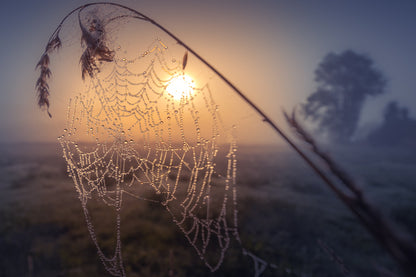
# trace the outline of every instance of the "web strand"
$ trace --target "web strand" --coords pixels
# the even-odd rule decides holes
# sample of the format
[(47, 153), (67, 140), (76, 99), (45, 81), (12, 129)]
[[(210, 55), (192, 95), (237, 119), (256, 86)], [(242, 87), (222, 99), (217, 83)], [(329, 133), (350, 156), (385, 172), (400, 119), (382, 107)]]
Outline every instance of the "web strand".
[[(165, 60), (166, 44), (160, 40), (156, 40), (149, 48), (134, 59), (118, 58), (105, 71), (99, 73), (92, 79), (87, 91), (71, 99), (68, 107), (67, 127), (59, 138), (68, 167), (68, 173), (72, 177), (82, 205), (90, 234), (98, 250), (99, 256), (108, 272), (115, 276), (125, 276), (122, 259), (120, 235), (120, 214), (123, 204), (123, 195), (141, 200), (154, 202), (163, 206), (202, 260), (211, 271), (217, 270), (223, 262), (225, 254), (233, 237), (241, 243), (238, 233), (236, 204), (237, 200), (236, 175), (237, 166), (236, 154), (237, 148), (232, 134), (225, 133), (219, 114), (219, 109), (208, 85), (198, 87), (192, 84), (192, 95), (185, 94), (178, 100), (168, 92), (167, 88), (174, 78), (179, 78), (185, 74), (179, 62)], [(99, 245), (87, 207), (88, 200), (96, 196), (117, 212), (117, 241), (114, 256), (109, 258), (104, 255)], [(137, 71), (135, 64), (147, 64), (144, 71)], [(209, 251), (216, 253), (214, 259), (208, 255)], [(226, 148), (220, 140), (229, 141)], [(265, 268), (256, 266), (256, 272)]]

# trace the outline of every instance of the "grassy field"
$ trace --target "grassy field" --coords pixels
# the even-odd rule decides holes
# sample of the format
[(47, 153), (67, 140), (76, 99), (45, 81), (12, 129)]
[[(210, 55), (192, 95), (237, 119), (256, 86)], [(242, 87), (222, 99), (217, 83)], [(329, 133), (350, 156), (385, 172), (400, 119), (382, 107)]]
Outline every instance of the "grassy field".
[[(287, 149), (264, 147), (240, 147), (238, 153), (238, 209), (240, 234), (243, 246), (268, 262), (275, 264), (276, 268), (267, 268), (263, 276), (401, 276), (393, 261), (323, 184), (304, 164), (300, 159)], [(65, 162), (58, 144), (18, 144), (0, 146), (0, 276), (109, 276), (100, 261), (89, 235), (80, 203), (71, 179), (67, 175)], [(232, 244), (220, 269), (213, 273), (204, 265), (165, 210), (155, 203), (142, 201), (127, 201), (122, 213), (121, 226), (122, 251), (125, 268), (128, 276), (254, 276), (252, 258), (242, 255), (240, 246), (236, 243)], [(334, 155), (358, 180), (363, 190), (378, 207), (400, 227), (406, 227), (412, 234), (416, 234), (416, 158), (413, 153), (406, 150), (394, 149), (384, 151), (368, 148), (363, 149), (350, 148), (335, 151)], [(90, 209), (96, 225), (98, 238), (105, 252), (111, 253), (114, 245), (114, 217), (111, 211), (91, 200)]]

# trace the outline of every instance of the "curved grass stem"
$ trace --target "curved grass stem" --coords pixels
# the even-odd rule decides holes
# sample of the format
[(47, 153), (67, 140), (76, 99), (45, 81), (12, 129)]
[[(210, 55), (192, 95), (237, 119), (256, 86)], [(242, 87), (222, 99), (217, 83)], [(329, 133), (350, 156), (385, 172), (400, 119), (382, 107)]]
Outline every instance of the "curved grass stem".
[(350, 177), (336, 165), (332, 159), (318, 148), (310, 135), (299, 125), (294, 116), (294, 114), (290, 117), (285, 113), (287, 121), (295, 130), (301, 139), (312, 147), (312, 153), (323, 161), (329, 169), (330, 175), (341, 182), (350, 193), (349, 195), (343, 192), (326, 172), (311, 159), (306, 154), (263, 110), (252, 101), (226, 77), (188, 45), (156, 21), (136, 10), (120, 4), (109, 2), (95, 2), (83, 5), (73, 10), (65, 16), (49, 39), (48, 44), (56, 37), (67, 18), (76, 12), (80, 13), (81, 11), (90, 6), (99, 5), (112, 6), (124, 9), (133, 14), (125, 16), (146, 21), (158, 28), (169, 36), (210, 69), (221, 79), (252, 108), (256, 111), (259, 115), (283, 140), (287, 142), (290, 146), (333, 191), (341, 201), (345, 204), (367, 229), (389, 252), (401, 267), (407, 276), (416, 276), (416, 249), (413, 243), (403, 239), (398, 235), (375, 209), (367, 203), (362, 194)]

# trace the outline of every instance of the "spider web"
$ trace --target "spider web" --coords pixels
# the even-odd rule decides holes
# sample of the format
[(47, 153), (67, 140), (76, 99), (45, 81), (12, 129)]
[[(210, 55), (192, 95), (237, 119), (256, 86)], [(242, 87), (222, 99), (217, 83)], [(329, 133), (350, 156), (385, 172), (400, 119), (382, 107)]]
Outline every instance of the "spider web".
[[(222, 97), (227, 91), (224, 85), (217, 87), (210, 76), (201, 78), (201, 69), (193, 61), (187, 66), (188, 53), (184, 51), (184, 47), (165, 34), (144, 26), (150, 24), (126, 8), (101, 5), (81, 9), (77, 18), (68, 19), (67, 28), (60, 29), (60, 36), (70, 38), (64, 43), (70, 47), (78, 34), (74, 26), (81, 26), (84, 42), (81, 56), (82, 75), (88, 75), (85, 82), (74, 81), (70, 84), (72, 89), (83, 83), (82, 92), (71, 98), (67, 107), (66, 126), (58, 139), (62, 147), (68, 173), (72, 178), (81, 203), (90, 235), (97, 249), (98, 255), (107, 271), (114, 276), (127, 276), (123, 264), (121, 236), (121, 215), (123, 206), (127, 206), (136, 200), (159, 205), (164, 208), (203, 262), (213, 272), (221, 266), (233, 239), (239, 244), (243, 254), (253, 260), (254, 276), (260, 276), (269, 264), (242, 247), (238, 231), (237, 211), (237, 148), (235, 136), (235, 126), (241, 118), (231, 108), (240, 109), (235, 100)], [(90, 207), (99, 202), (112, 211), (107, 216), (115, 214), (115, 246), (108, 252), (105, 245), (101, 245), (96, 229), (102, 220), (95, 221)], [(94, 62), (85, 68), (82, 57), (89, 57), (99, 50), (107, 51), (103, 60), (92, 58)], [(143, 38), (153, 37), (160, 36), (144, 47)], [(177, 80), (186, 81), (185, 87), (173, 88)], [(65, 64), (64, 72), (79, 70)], [(133, 36), (139, 28), (140, 37)], [(228, 109), (219, 109), (231, 105)], [(68, 75), (69, 81), (74, 76)]]
[[(223, 128), (218, 106), (207, 83), (199, 88), (195, 83), (190, 84), (192, 93), (184, 95), (178, 100), (166, 90), (173, 80), (185, 76), (182, 63), (173, 59), (167, 62), (165, 55), (168, 47), (158, 38), (144, 51), (133, 59), (118, 58), (90, 80), (87, 90), (70, 100), (67, 115), (67, 126), (59, 139), (68, 167), (68, 173), (72, 177), (82, 205), (90, 234), (98, 250), (99, 256), (108, 272), (115, 276), (125, 276), (121, 251), (120, 228), (120, 214), (124, 197), (133, 197), (141, 200), (159, 203), (163, 206), (202, 260), (211, 271), (217, 270), (222, 263), (232, 237), (240, 241), (237, 228), (236, 152), (237, 148), (232, 132)], [(89, 200), (97, 197), (117, 212), (116, 227), (117, 241), (114, 255), (109, 257), (101, 250), (87, 206)], [(117, 54), (123, 53), (119, 47)]]

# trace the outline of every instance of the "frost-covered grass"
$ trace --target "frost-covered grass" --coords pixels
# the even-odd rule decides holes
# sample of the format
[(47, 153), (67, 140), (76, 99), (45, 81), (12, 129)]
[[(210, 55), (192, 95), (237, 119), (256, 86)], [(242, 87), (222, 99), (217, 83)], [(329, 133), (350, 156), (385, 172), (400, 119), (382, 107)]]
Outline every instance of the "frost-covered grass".
[[(239, 175), (239, 221), (241, 238), (244, 246), (260, 257), (277, 265), (277, 269), (268, 269), (263, 276), (343, 276), (340, 264), (332, 260), (335, 256), (356, 276), (378, 276), (380, 271), (398, 272), (395, 265), (387, 255), (320, 181), (296, 156), (287, 150), (241, 146), (238, 153)], [(33, 276), (109, 276), (100, 262), (88, 233), (80, 204), (71, 179), (67, 177), (65, 161), (60, 157), (58, 145), (2, 145), (0, 155), (0, 276), (29, 276), (30, 270)], [(124, 261), (128, 276), (253, 276), (253, 267), (250, 259), (242, 256), (237, 244), (232, 245), (222, 266), (216, 273), (210, 273), (197, 256), (194, 249), (189, 245), (163, 208), (153, 203), (125, 198), (121, 223)], [(357, 149), (337, 150), (335, 155), (349, 171), (361, 181), (362, 187), (375, 205), (379, 207), (393, 219), (404, 225), (414, 234), (416, 230), (416, 188), (413, 181), (416, 176), (416, 158), (407, 151), (382, 151), (367, 149)], [(114, 244), (114, 213), (98, 202), (90, 201), (90, 207), (100, 243), (109, 254)], [(325, 248), (332, 250), (334, 257)]]

